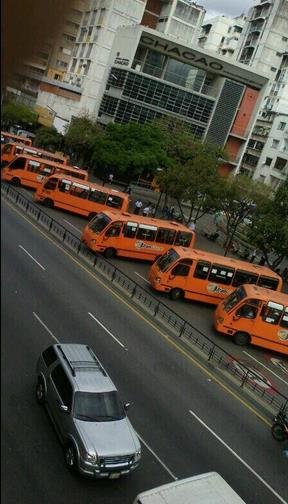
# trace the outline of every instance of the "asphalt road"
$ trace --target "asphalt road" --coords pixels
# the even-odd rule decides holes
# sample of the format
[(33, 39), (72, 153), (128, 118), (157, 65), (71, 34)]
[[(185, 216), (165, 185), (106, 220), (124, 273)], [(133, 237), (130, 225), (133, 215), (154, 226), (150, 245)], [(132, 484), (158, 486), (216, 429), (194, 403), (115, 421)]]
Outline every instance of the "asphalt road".
[[(202, 367), (155, 327), (101, 280), (97, 278), (58, 245), (31, 224), (17, 211), (5, 202), (2, 206), (2, 370), (2, 496), (4, 504), (65, 503), (91, 502), (131, 504), (139, 491), (180, 478), (212, 470), (219, 472), (247, 503), (279, 503), (288, 499), (287, 475), (288, 463), (281, 455), (281, 447), (272, 439), (268, 427), (214, 378), (212, 372)], [(129, 416), (142, 441), (143, 455), (142, 464), (132, 476), (115, 481), (91, 481), (71, 475), (64, 466), (62, 450), (46, 414), (36, 403), (34, 396), (36, 361), (40, 352), (56, 339), (62, 342), (88, 343), (93, 348), (116, 384), (124, 401), (133, 402)]]
[[(245, 348), (238, 347), (228, 338), (217, 333), (214, 329), (212, 325), (214, 306), (204, 304), (191, 301), (183, 300), (176, 302), (171, 301), (168, 295), (159, 294), (154, 291), (153, 295), (163, 302), (178, 314), (213, 340), (213, 339), (225, 350), (238, 360), (261, 376), (266, 380), (265, 388), (270, 390), (273, 394), (271, 387), (274, 387), (286, 396), (288, 395), (288, 362), (283, 355), (277, 354), (258, 347), (252, 346)], [(120, 258), (116, 258), (110, 261), (141, 286), (149, 290), (150, 288), (147, 278), (148, 272), (150, 266), (148, 262)], [(80, 237), (83, 227), (88, 223), (86, 219), (71, 213), (59, 210), (48, 209), (40, 205), (41, 209), (49, 214), (76, 236)], [(220, 253), (218, 245), (209, 241), (204, 237), (196, 233), (196, 248)], [(33, 192), (27, 189), (21, 188), (20, 191), (28, 198), (33, 201)]]

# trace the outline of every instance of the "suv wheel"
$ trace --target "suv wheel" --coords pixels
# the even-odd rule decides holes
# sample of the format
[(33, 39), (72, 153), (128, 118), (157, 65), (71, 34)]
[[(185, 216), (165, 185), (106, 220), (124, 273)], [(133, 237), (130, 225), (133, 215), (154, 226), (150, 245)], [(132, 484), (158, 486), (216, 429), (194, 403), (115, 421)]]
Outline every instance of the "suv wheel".
[(251, 340), (251, 338), (248, 333), (242, 332), (238, 332), (234, 335), (233, 339), (234, 343), (240, 346), (245, 346), (249, 344)]
[(177, 288), (173, 288), (170, 292), (169, 294), (171, 299), (175, 301), (176, 300), (178, 300), (182, 298), (183, 296), (183, 291), (181, 289)]
[(42, 379), (38, 379), (38, 381), (36, 387), (36, 398), (39, 404), (43, 405), (45, 402), (45, 390), (44, 383)]
[(77, 466), (77, 456), (76, 451), (72, 443), (69, 443), (65, 448), (65, 458), (66, 466), (67, 466), (69, 470), (76, 470)]

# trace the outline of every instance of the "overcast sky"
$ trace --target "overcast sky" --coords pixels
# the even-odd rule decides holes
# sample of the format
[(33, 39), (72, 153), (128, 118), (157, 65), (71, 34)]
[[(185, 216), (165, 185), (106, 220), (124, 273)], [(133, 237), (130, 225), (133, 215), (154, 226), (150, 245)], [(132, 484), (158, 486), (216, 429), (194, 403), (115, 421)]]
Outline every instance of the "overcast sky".
[(239, 15), (243, 13), (247, 13), (250, 7), (254, 4), (253, 0), (199, 0), (194, 3), (197, 3), (205, 8), (206, 12), (205, 20), (215, 16), (224, 15), (228, 17), (234, 17)]

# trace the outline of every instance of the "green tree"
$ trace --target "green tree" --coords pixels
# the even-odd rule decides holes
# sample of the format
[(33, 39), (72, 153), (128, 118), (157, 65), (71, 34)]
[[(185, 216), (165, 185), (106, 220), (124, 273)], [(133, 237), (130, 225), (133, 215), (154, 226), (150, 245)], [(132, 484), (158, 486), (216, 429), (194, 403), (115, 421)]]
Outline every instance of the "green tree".
[(63, 136), (59, 133), (55, 127), (47, 127), (43, 126), (38, 129), (34, 141), (34, 145), (52, 152), (61, 151), (63, 147)]
[(246, 176), (242, 175), (234, 177), (229, 177), (226, 181), (222, 195), (222, 200), (221, 209), (225, 215), (226, 229), (225, 256), (227, 254), (234, 237), (239, 227), (247, 217), (252, 217), (257, 208), (266, 204), (269, 199), (270, 189), (262, 183), (252, 180)]
[(265, 256), (267, 264), (274, 269), (281, 264), (284, 257), (288, 257), (288, 179), (277, 189), (272, 198), (265, 201), (260, 205), (252, 219), (252, 224), (248, 235), (251, 241), (262, 251)]
[(24, 104), (15, 101), (11, 101), (2, 107), (1, 112), (1, 123), (5, 128), (9, 128), (11, 126), (16, 124), (21, 126), (26, 129), (28, 126), (35, 125), (38, 117), (36, 113), (30, 108)]
[(92, 120), (90, 116), (86, 114), (73, 119), (69, 125), (64, 137), (65, 145), (70, 155), (74, 162), (80, 165), (91, 169), (92, 165), (91, 161), (94, 150), (95, 143), (97, 143), (101, 138), (105, 136), (105, 133), (101, 125)]
[[(227, 157), (222, 149), (217, 146), (202, 142), (194, 137), (185, 123), (170, 118), (166, 118), (156, 122), (156, 126), (162, 133), (163, 143), (168, 156), (166, 166), (157, 177), (157, 181), (161, 191), (176, 199), (183, 220), (187, 222), (191, 220), (192, 214), (195, 221), (198, 220), (211, 208), (218, 208), (220, 204), (220, 200), (222, 196), (222, 187), (225, 181), (219, 176), (218, 169), (221, 159)], [(184, 210), (185, 202), (189, 202), (190, 207), (188, 217), (185, 219)]]
[(105, 134), (101, 136), (97, 136), (94, 141), (92, 160), (97, 170), (107, 173), (112, 171), (117, 177), (130, 181), (140, 175), (147, 172), (154, 174), (157, 168), (167, 162), (167, 155), (162, 144), (162, 136), (160, 131), (156, 129), (149, 123), (144, 125), (133, 123), (119, 125), (117, 124), (109, 124), (105, 130)]

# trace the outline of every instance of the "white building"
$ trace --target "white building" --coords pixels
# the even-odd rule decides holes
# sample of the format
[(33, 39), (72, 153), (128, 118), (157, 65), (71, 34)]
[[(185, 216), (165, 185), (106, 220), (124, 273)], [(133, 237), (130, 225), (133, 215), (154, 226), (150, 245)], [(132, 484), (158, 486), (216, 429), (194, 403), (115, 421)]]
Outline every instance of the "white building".
[(243, 13), (242, 15), (234, 18), (229, 18), (225, 16), (218, 16), (210, 19), (202, 25), (202, 29), (198, 41), (200, 47), (208, 50), (213, 51), (228, 57), (233, 58), (245, 21), (245, 17)]
[(249, 11), (237, 51), (237, 60), (251, 67), (256, 71), (263, 72), (271, 78), (261, 107), (260, 113), (248, 144), (248, 148), (245, 153), (239, 171), (247, 174), (255, 179), (259, 179), (275, 188), (287, 177), (288, 163), (287, 138), (288, 94), (288, 0), (263, 0), (257, 2)]

